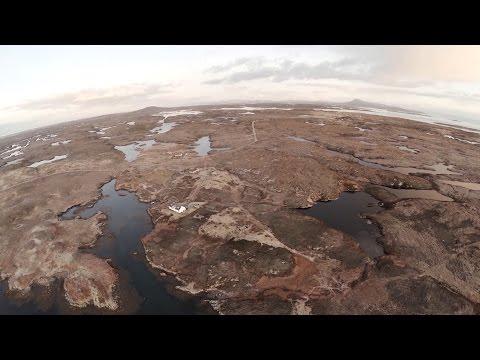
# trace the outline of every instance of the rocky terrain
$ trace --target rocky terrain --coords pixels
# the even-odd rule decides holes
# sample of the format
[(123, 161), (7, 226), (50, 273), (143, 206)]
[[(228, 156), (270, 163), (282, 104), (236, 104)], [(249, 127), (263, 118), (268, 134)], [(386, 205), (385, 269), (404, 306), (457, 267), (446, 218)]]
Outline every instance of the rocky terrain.
[[(137, 254), (157, 278), (158, 286), (166, 286), (175, 298), (202, 303), (204, 313), (235, 314), (476, 314), (480, 310), (480, 134), (456, 128), (429, 124), (399, 118), (317, 109), (309, 105), (203, 106), (172, 109), (152, 107), (129, 113), (108, 115), (43, 128), (0, 139), (0, 277), (2, 281), (0, 311), (30, 302), (43, 309), (57, 307), (59, 313), (133, 313), (147, 300), (121, 265), (95, 251), (100, 239), (107, 237), (106, 225), (111, 220), (102, 211), (90, 217), (61, 218), (72, 207), (88, 208), (101, 198), (100, 186), (116, 178), (115, 189), (133, 192), (147, 207), (153, 230), (137, 240), (144, 250)], [(357, 215), (376, 228), (381, 236), (371, 239), (384, 249), (381, 255), (371, 255), (346, 228), (336, 228), (320, 217), (308, 215), (302, 210), (335, 201), (345, 192), (364, 192), (377, 200), (380, 211)]]

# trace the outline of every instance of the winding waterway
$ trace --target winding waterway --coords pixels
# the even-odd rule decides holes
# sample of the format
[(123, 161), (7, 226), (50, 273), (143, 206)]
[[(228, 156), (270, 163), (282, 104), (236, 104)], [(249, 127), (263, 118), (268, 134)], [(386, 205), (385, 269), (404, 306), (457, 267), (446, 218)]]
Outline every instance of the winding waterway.
[(123, 190), (115, 190), (115, 178), (101, 187), (102, 198), (95, 203), (93, 207), (85, 208), (73, 207), (61, 216), (63, 220), (73, 219), (77, 216), (86, 219), (94, 215), (100, 210), (108, 216), (107, 225), (108, 232), (113, 236), (104, 235), (98, 239), (96, 245), (90, 251), (102, 258), (109, 258), (115, 267), (128, 276), (129, 283), (143, 299), (138, 314), (193, 314), (198, 313), (195, 303), (191, 301), (181, 300), (167, 292), (166, 287), (150, 269), (145, 260), (144, 250), (140, 240), (154, 228), (147, 210), (149, 205), (139, 201), (134, 193)]
[[(167, 291), (167, 287), (173, 289), (174, 283), (163, 280), (151, 270), (145, 259), (144, 250), (140, 240), (154, 228), (147, 210), (149, 205), (139, 201), (134, 193), (122, 190), (115, 190), (115, 178), (101, 187), (102, 197), (90, 207), (74, 206), (60, 216), (61, 220), (66, 221), (79, 217), (86, 220), (100, 211), (108, 216), (103, 234), (92, 248), (81, 250), (92, 253), (103, 259), (110, 259), (110, 263), (120, 273), (121, 283), (119, 294), (122, 301), (126, 300), (136, 303), (131, 306), (135, 314), (169, 314), (182, 315), (206, 313), (207, 309), (197, 300), (182, 295), (182, 299), (172, 295), (171, 291)], [(6, 294), (7, 282), (0, 282), (0, 314), (61, 314), (66, 305), (58, 306), (58, 301), (47, 309), (42, 309), (32, 300), (27, 301), (22, 304), (11, 300)]]

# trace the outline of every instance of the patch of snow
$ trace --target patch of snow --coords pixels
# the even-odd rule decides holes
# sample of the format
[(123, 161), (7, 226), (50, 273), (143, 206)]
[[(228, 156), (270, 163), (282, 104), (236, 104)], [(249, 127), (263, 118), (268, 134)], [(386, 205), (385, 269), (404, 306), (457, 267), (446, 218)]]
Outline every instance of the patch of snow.
[(13, 152), (16, 152), (29, 146), (30, 142), (30, 139), (28, 139), (26, 144), (23, 146), (22, 146), (18, 144), (12, 144), (10, 147), (10, 149), (6, 150), (1, 153), (0, 152), (0, 156)]
[(305, 139), (301, 137), (293, 136), (288, 136), (286, 137), (292, 140), (302, 142), (313, 143), (312, 141)]
[(21, 158), (7, 162), (4, 166), (7, 166), (17, 164), (24, 160), (24, 158)]
[(202, 111), (186, 110), (175, 110), (173, 111), (164, 111), (154, 114), (151, 115), (154, 116), (161, 116), (165, 119), (164, 120), (170, 117), (178, 116), (193, 115), (197, 115), (203, 113)]
[(360, 127), (354, 127), (357, 129), (362, 132), (367, 131), (369, 131), (369, 129)]
[(44, 141), (49, 141), (58, 136), (59, 135), (53, 134), (49, 134), (42, 138), (43, 137), (39, 137), (34, 141), (41, 141), (46, 142)]
[(202, 289), (195, 289), (195, 283), (193, 282), (191, 282), (186, 285), (181, 286), (181, 285), (176, 286), (177, 289), (187, 292), (191, 294), (197, 294), (202, 292)]
[(133, 122), (129, 122), (125, 123), (130, 126), (131, 126), (135, 125), (135, 121), (131, 121)]
[(65, 155), (56, 156), (55, 155), (53, 159), (38, 161), (40, 162), (36, 162), (28, 166), (28, 167), (33, 168), (35, 168), (44, 164), (50, 163), (67, 158), (67, 157), (66, 153)]
[(61, 144), (67, 144), (71, 142), (71, 140), (65, 140), (67, 141), (63, 141), (52, 143), (51, 146), (59, 146)]
[(22, 146), (14, 144), (13, 146), (12, 144), (12, 148), (1, 153), (1, 155), (22, 149)]
[(4, 159), (9, 159), (7, 158), (18, 156), (23, 154), (23, 152), (21, 151), (16, 151), (14, 152), (9, 155), (5, 157), (2, 158)]
[(466, 143), (474, 145), (480, 144), (479, 142), (469, 141), (464, 139), (456, 138), (450, 135), (444, 135), (444, 137), (455, 140)]
[(244, 106), (242, 107), (238, 107), (228, 108), (228, 107), (217, 109), (212, 109), (215, 110), (243, 110), (247, 111), (260, 110), (258, 111), (265, 110), (286, 110), (284, 111), (292, 110), (292, 108), (288, 108), (268, 107), (252, 107)]
[(412, 149), (405, 146), (397, 146), (400, 150), (405, 151), (412, 152), (410, 153), (415, 153), (415, 154), (419, 152), (420, 151), (416, 149)]

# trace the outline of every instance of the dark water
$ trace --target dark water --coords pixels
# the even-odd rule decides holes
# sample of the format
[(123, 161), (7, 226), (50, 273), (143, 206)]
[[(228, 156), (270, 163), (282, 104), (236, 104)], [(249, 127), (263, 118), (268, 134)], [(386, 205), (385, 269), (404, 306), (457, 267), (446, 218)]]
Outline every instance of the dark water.
[(49, 311), (43, 311), (31, 300), (25, 302), (13, 300), (11, 297), (7, 296), (7, 290), (8, 288), (7, 281), (2, 281), (0, 284), (0, 315), (31, 315), (54, 314), (58, 313), (53, 309), (49, 309)]
[(37, 285), (33, 285), (31, 289), (27, 294), (23, 296), (16, 294), (9, 293), (8, 288), (7, 280), (0, 282), (0, 315), (58, 315), (63, 313), (69, 306), (61, 291), (61, 282), (58, 280), (53, 281), (51, 285), (48, 287)]
[(376, 224), (368, 220), (361, 217), (361, 214), (369, 214), (378, 212), (383, 210), (378, 201), (370, 195), (364, 192), (357, 192), (353, 193), (345, 192), (336, 200), (316, 203), (312, 208), (300, 210), (306, 214), (313, 217), (319, 218), (329, 226), (350, 235), (358, 242), (361, 247), (370, 257), (374, 258), (384, 254), (382, 246), (377, 243), (377, 239), (382, 236)]
[[(83, 251), (90, 252), (104, 259), (111, 259), (111, 263), (116, 269), (125, 283), (121, 286), (129, 297), (140, 303), (133, 307), (133, 312), (137, 314), (197, 314), (204, 313), (206, 308), (201, 309), (199, 302), (190, 298), (184, 299), (179, 299), (167, 291), (167, 286), (173, 287), (173, 285), (161, 280), (150, 268), (145, 260), (144, 250), (140, 239), (152, 230), (153, 225), (147, 212), (148, 204), (140, 202), (134, 194), (123, 190), (115, 191), (115, 179), (102, 186), (101, 190), (103, 196), (92, 207), (86, 208), (73, 207), (61, 216), (62, 220), (67, 221), (77, 216), (86, 219), (101, 211), (108, 216), (107, 222), (104, 230), (105, 234), (98, 239), (94, 247)], [(14, 304), (3, 295), (7, 284), (3, 281), (0, 285), (0, 314), (13, 314), (62, 313), (57, 305), (45, 312), (39, 309), (32, 301), (19, 307)], [(120, 296), (122, 300), (124, 291), (120, 291)]]
[(103, 236), (98, 240), (96, 245), (91, 251), (101, 258), (111, 258), (114, 266), (120, 269), (121, 276), (128, 276), (129, 283), (144, 300), (138, 312), (142, 314), (195, 314), (200, 312), (193, 300), (181, 300), (167, 292), (166, 287), (150, 269), (145, 261), (144, 250), (140, 239), (151, 231), (153, 227), (150, 217), (147, 212), (149, 205), (139, 201), (135, 194), (123, 190), (115, 191), (115, 179), (102, 186), (102, 197), (93, 207), (83, 209), (71, 208), (63, 215), (62, 219), (71, 219), (78, 215), (85, 219), (90, 217), (101, 211), (108, 216), (107, 227), (113, 237)]
[(154, 140), (146, 140), (144, 141), (137, 141), (131, 144), (126, 145), (122, 146), (117, 146), (113, 147), (117, 150), (118, 150), (125, 154), (125, 159), (129, 162), (135, 161), (142, 150), (145, 150), (149, 148), (155, 144), (157, 142)]
[(197, 152), (198, 156), (206, 156), (212, 150), (211, 145), (211, 141), (209, 136), (205, 136), (200, 138), (195, 142), (195, 145), (194, 150)]
[(212, 148), (211, 145), (211, 141), (210, 136), (205, 136), (200, 138), (194, 143), (195, 145), (193, 146), (195, 151), (196, 151), (198, 156), (204, 156), (208, 155), (211, 151), (220, 151), (227, 150), (231, 149), (227, 147), (223, 148)]
[(178, 123), (174, 122), (166, 123), (162, 122), (162, 125), (154, 128), (150, 130), (151, 133), (162, 134), (167, 132), (174, 128), (177, 124)]

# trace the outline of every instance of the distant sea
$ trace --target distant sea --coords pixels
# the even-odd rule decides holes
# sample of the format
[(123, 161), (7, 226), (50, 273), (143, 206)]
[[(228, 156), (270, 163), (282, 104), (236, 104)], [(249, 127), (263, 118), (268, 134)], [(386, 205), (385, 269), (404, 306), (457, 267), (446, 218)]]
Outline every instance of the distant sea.
[(463, 130), (473, 132), (480, 133), (480, 119), (476, 120), (452, 116), (448, 116), (440, 114), (424, 114), (424, 115), (399, 112), (384, 110), (383, 109), (369, 108), (350, 109), (324, 108), (319, 107), (315, 109), (326, 111), (336, 111), (354, 113), (360, 113), (402, 118), (430, 124), (443, 125), (447, 125), (453, 127), (460, 128)]
[(5, 124), (0, 123), (0, 138), (6, 136), (15, 134), (23, 131), (37, 129), (35, 128), (40, 128), (46, 126), (57, 124), (65, 122), (66, 121), (60, 121), (47, 121), (35, 122), (25, 121), (17, 123), (3, 123)]

